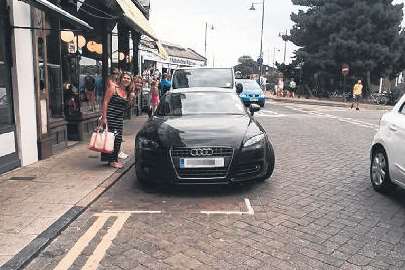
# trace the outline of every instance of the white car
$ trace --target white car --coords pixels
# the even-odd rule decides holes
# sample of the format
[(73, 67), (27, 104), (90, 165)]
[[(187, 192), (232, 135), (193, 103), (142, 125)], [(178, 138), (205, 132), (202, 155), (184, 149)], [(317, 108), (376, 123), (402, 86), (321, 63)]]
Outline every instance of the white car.
[(391, 112), (385, 113), (380, 121), (380, 127), (374, 138), (371, 151), (371, 157), (370, 176), (372, 184), (375, 190), (381, 192), (388, 191), (393, 188), (395, 184), (405, 189), (405, 94), (395, 106)]

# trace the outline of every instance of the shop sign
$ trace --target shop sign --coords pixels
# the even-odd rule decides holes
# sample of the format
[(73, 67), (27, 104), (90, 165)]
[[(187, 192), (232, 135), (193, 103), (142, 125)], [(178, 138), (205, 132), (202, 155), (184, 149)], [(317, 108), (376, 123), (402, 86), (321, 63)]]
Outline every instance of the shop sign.
[(199, 61), (183, 58), (174, 57), (170, 57), (170, 62), (174, 64), (190, 66), (203, 66), (204, 64), (204, 62), (203, 61)]
[(76, 53), (76, 47), (74, 43), (75, 42), (69, 42), (68, 45), (68, 53), (72, 54)]

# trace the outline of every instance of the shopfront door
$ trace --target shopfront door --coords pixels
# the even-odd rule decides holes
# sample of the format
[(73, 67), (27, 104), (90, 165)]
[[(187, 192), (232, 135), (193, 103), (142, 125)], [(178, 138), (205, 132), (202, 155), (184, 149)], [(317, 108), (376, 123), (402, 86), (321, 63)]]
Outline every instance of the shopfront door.
[(10, 38), (8, 12), (6, 5), (6, 1), (0, 1), (0, 173), (13, 169), (21, 165), (17, 153), (17, 148), (15, 132), (15, 122), (13, 109), (13, 105), (10, 70)]

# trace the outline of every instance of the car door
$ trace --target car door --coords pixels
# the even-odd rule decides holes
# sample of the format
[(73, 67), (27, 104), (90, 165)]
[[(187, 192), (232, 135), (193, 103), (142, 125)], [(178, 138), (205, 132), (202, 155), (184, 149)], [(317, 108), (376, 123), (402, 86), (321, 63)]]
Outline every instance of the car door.
[(392, 135), (392, 139), (391, 144), (392, 142), (391, 152), (392, 156), (390, 157), (392, 165), (392, 178), (395, 180), (405, 184), (405, 98), (401, 98), (401, 103), (397, 112), (388, 127)]

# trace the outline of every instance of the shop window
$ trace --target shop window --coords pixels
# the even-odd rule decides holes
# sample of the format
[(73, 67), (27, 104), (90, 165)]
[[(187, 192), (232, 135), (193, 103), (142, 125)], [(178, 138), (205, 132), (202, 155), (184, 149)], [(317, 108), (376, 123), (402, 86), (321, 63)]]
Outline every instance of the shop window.
[[(48, 31), (47, 38), (46, 37), (47, 45), (47, 59), (48, 81), (49, 105), (50, 118), (63, 118), (63, 90), (61, 62), (60, 33), (59, 31)], [(47, 14), (47, 21), (50, 27), (56, 29), (60, 28), (59, 18), (51, 14)]]
[(46, 84), (45, 79), (46, 81), (46, 74), (45, 76), (46, 70), (46, 69), (44, 65), (44, 41), (42, 38), (38, 38), (38, 52), (39, 70), (39, 82), (40, 90), (41, 94), (44, 94), (46, 91)]
[(55, 118), (59, 118), (63, 117), (63, 95), (61, 77), (61, 69), (60, 65), (48, 64), (48, 70), (49, 92), (49, 97), (51, 117)]
[(80, 64), (80, 72), (79, 85), (81, 100), (81, 106), (82, 112), (88, 112), (99, 111), (103, 96), (104, 92), (101, 71), (101, 66), (100, 62), (94, 59), (89, 58), (85, 57), (81, 57)]
[(0, 17), (0, 134), (3, 129), (11, 127), (14, 123), (12, 113), (12, 103), (10, 81), (10, 68), (7, 62), (6, 55), (6, 31), (7, 27), (5, 26), (4, 17)]

